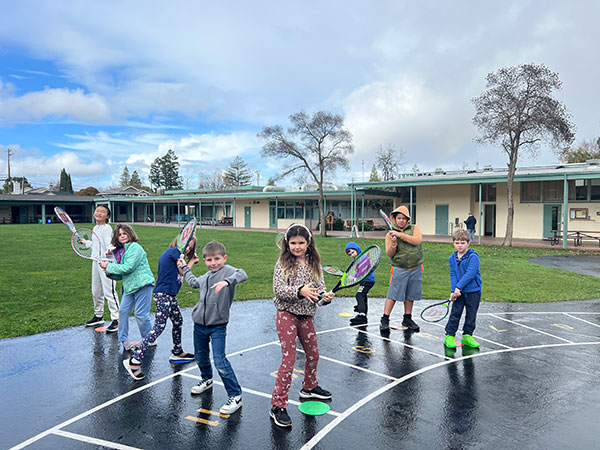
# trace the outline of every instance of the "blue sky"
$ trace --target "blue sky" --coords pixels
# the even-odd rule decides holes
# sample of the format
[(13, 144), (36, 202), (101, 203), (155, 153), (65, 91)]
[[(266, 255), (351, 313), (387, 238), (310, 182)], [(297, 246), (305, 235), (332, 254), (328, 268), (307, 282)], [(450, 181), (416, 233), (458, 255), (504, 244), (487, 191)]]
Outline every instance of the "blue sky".
[[(150, 163), (171, 148), (178, 154), (186, 186), (196, 188), (199, 178), (225, 168), (236, 155), (245, 158), (253, 172), (260, 171), (260, 183), (278, 173), (279, 163), (260, 158), (261, 141), (255, 136), (265, 125), (288, 124), (288, 115), (303, 110), (310, 113), (323, 109), (342, 114), (353, 137), (356, 152), (350, 156), (351, 172), (338, 173), (333, 181), (339, 183), (367, 179), (378, 148), (392, 144), (405, 151), (405, 172), (416, 164), (421, 170), (454, 169), (487, 165), (504, 166), (507, 160), (499, 148), (475, 146), (471, 99), (485, 90), (485, 75), (500, 68), (525, 63), (543, 63), (559, 74), (563, 87), (556, 95), (567, 107), (577, 128), (576, 142), (600, 136), (598, 105), (599, 62), (598, 58), (600, 3), (594, 1), (416, 2), (394, 1), (254, 2), (67, 1), (14, 1), (3, 5), (0, 30), (0, 178), (7, 175), (7, 148), (11, 148), (11, 176), (26, 176), (36, 188), (57, 180), (63, 166), (71, 175), (76, 190), (91, 185), (102, 189), (116, 183), (125, 166), (146, 178)], [(543, 146), (535, 159), (523, 154), (520, 165), (551, 164), (557, 160), (552, 150)]]

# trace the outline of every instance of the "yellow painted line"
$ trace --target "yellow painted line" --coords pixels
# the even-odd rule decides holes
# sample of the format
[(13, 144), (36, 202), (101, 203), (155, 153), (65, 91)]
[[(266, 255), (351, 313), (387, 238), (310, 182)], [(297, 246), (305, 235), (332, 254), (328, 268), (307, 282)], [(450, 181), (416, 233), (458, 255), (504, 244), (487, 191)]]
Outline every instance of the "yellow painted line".
[(554, 323), (553, 326), (554, 326), (565, 329), (569, 330), (573, 330), (575, 328), (566, 324), (558, 323)]
[(338, 316), (345, 317), (351, 317), (355, 316), (351, 313), (343, 312), (338, 314), (340, 315)]
[(437, 336), (429, 333), (423, 332), (418, 333), (423, 337), (430, 339), (433, 339), (436, 340), (441, 338)]
[(231, 416), (228, 414), (223, 414), (219, 412), (209, 410), (202, 408), (201, 408), (196, 411), (207, 414), (212, 415), (218, 416), (222, 418), (228, 418)]
[(506, 332), (509, 331), (504, 329), (502, 330), (498, 329), (492, 325), (490, 325), (490, 329), (491, 327), (494, 331), (499, 332)]
[(190, 416), (186, 416), (185, 419), (198, 422), (201, 423), (213, 426), (218, 426), (219, 424), (219, 422), (217, 421), (213, 421), (201, 418)]
[(354, 346), (356, 347), (352, 347), (352, 349), (359, 352), (368, 354), (375, 353), (375, 349), (369, 347), (361, 346)]

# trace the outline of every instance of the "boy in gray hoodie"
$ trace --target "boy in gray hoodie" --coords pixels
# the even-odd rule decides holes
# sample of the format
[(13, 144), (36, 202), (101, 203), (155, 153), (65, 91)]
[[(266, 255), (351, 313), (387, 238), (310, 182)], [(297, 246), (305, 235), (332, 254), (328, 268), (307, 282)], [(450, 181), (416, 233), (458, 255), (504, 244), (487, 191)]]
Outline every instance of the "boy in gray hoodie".
[(184, 278), (190, 287), (200, 289), (200, 300), (193, 309), (195, 358), (201, 374), (201, 381), (191, 389), (192, 394), (200, 394), (213, 386), (213, 374), (210, 359), (209, 342), (212, 342), (214, 364), (225, 387), (228, 397), (228, 402), (219, 409), (222, 414), (231, 414), (239, 409), (242, 405), (242, 391), (234, 372), (225, 354), (226, 330), (229, 319), (229, 312), (234, 299), (236, 285), (247, 280), (247, 275), (245, 271), (225, 264), (227, 258), (225, 246), (219, 242), (213, 241), (205, 245), (203, 249), (203, 259), (209, 271), (200, 277), (195, 277), (185, 262), (178, 263)]

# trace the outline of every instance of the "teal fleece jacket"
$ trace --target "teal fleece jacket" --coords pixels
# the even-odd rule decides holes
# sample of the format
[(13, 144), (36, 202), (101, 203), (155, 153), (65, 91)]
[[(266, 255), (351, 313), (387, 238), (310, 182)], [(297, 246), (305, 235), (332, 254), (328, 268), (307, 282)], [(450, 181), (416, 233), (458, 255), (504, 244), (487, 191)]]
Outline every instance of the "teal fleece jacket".
[(146, 252), (143, 249), (137, 242), (131, 242), (124, 245), (125, 251), (120, 263), (109, 263), (106, 268), (106, 273), (112, 276), (117, 275), (112, 279), (122, 279), (124, 294), (128, 295), (147, 285), (154, 285), (155, 279), (148, 263)]

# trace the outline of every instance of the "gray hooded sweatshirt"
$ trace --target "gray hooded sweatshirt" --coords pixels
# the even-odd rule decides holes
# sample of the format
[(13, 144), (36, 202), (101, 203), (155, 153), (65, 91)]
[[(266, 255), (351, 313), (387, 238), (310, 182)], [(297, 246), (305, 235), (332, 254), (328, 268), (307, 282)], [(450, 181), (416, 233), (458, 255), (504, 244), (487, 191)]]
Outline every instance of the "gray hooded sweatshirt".
[[(247, 273), (242, 269), (237, 269), (229, 265), (224, 265), (221, 269), (216, 272), (209, 271), (200, 277), (195, 277), (188, 267), (184, 267), (182, 271), (185, 280), (191, 288), (200, 288), (200, 300), (194, 307), (192, 311), (192, 318), (194, 322), (199, 325), (208, 326), (220, 325), (228, 323), (229, 319), (229, 311), (234, 299), (236, 285), (247, 280)], [(220, 281), (226, 281), (230, 285), (222, 288), (218, 294), (211, 286)]]

